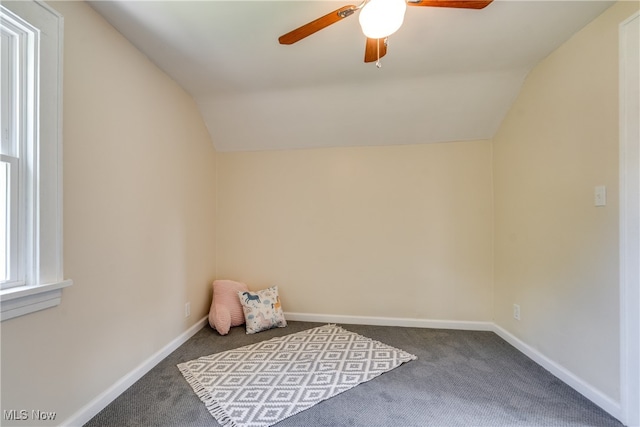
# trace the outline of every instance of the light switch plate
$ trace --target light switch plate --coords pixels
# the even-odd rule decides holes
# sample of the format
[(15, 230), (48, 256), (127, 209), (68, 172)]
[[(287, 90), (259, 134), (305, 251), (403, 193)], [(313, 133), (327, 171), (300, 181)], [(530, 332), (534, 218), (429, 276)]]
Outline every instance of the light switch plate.
[(596, 186), (594, 190), (594, 205), (597, 207), (606, 206), (606, 187), (604, 186)]

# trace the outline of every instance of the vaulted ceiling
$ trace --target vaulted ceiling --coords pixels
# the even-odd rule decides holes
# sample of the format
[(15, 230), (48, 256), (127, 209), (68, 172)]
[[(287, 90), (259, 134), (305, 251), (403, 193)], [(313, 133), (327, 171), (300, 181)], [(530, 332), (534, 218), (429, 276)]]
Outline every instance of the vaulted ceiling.
[(112, 0), (90, 1), (90, 5), (154, 62), (192, 95), (198, 105), (216, 148), (221, 151), (233, 151), (341, 146), (405, 144), (485, 139), (493, 136), (518, 93), (526, 76), (535, 65), (611, 5), (611, 1), (572, 0), (566, 1), (496, 0), (483, 10), (474, 10), (419, 7), (408, 8), (403, 27), (389, 38), (389, 48), (380, 68), (363, 62), (365, 41), (356, 16), (349, 17), (293, 45), (279, 45), (278, 36), (350, 2), (319, 1), (147, 1)]

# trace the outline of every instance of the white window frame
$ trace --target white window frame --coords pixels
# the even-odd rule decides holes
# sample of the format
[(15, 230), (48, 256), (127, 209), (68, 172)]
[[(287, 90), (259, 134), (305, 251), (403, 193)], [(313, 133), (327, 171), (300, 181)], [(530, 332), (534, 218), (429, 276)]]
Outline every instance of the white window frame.
[(26, 34), (31, 32), (36, 54), (30, 59), (32, 68), (29, 75), (34, 81), (23, 89), (21, 108), (28, 109), (19, 124), (21, 132), (28, 139), (22, 142), (20, 157), (24, 157), (20, 174), (20, 196), (19, 235), (18, 242), (21, 261), (21, 276), (14, 286), (0, 290), (0, 317), (2, 321), (58, 305), (61, 301), (62, 289), (72, 284), (72, 280), (65, 280), (63, 275), (62, 240), (62, 75), (63, 17), (42, 1), (3, 2), (0, 16), (5, 26), (9, 21), (20, 22)]

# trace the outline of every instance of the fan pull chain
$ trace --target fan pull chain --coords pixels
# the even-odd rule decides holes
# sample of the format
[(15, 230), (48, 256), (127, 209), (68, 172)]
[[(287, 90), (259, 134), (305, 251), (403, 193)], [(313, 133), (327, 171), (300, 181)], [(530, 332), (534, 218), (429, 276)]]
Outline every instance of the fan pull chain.
[(377, 46), (377, 57), (376, 66), (378, 69), (382, 67), (382, 65), (380, 61), (380, 39), (377, 39), (376, 48)]

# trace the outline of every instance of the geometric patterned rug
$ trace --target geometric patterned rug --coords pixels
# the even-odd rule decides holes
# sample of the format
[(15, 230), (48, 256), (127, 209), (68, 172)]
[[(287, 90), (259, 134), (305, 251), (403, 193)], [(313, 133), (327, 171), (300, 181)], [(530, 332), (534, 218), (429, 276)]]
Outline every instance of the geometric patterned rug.
[(414, 355), (349, 331), (335, 325), (327, 325), (200, 358), (177, 365), (187, 381), (219, 424), (230, 427), (267, 427), (395, 368), (406, 362), (417, 359)]

